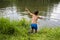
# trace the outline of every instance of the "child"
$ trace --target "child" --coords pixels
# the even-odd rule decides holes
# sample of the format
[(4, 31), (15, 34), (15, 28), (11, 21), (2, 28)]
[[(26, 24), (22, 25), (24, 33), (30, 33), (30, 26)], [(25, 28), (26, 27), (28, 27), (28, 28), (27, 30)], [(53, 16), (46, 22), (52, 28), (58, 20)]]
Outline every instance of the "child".
[(38, 16), (38, 13), (40, 12), (36, 11), (33, 13), (32, 13), (26, 8), (25, 7), (25, 11), (31, 15), (32, 17), (31, 30), (32, 28), (31, 32), (33, 33), (34, 29), (36, 34), (37, 32), (37, 21), (38, 19), (42, 19), (42, 18)]

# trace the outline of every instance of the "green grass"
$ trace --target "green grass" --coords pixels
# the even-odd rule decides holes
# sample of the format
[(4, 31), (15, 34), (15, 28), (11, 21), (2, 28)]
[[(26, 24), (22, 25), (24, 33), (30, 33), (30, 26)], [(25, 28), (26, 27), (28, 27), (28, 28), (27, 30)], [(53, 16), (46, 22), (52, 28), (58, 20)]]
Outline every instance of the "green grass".
[(7, 18), (0, 18), (0, 40), (60, 40), (60, 27), (50, 28), (44, 28), (40, 29), (38, 33), (28, 33), (28, 32), (30, 28), (30, 21), (28, 21), (25, 19), (24, 19), (17, 21), (13, 20), (11, 21)]

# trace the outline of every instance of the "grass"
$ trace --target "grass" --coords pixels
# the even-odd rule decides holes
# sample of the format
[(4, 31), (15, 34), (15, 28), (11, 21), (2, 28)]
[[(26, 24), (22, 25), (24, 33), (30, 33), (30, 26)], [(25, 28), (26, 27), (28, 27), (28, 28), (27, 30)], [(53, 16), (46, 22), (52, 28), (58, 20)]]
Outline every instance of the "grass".
[(5, 18), (0, 18), (0, 40), (60, 40), (60, 27), (50, 28), (46, 28), (48, 27), (40, 29), (38, 33), (28, 33), (28, 32), (30, 28), (30, 22), (25, 19), (24, 19), (17, 21), (14, 20), (10, 21), (9, 19)]

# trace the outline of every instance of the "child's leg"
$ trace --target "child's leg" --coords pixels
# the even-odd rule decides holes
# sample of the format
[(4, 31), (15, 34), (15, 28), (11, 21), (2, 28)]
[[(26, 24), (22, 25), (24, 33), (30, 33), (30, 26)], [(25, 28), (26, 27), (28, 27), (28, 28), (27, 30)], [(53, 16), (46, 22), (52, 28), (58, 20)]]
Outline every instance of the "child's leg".
[(37, 25), (35, 28), (35, 33), (37, 33)]
[(37, 33), (37, 29), (35, 29), (35, 33)]
[(31, 31), (33, 34), (34, 29), (33, 28), (33, 26)]

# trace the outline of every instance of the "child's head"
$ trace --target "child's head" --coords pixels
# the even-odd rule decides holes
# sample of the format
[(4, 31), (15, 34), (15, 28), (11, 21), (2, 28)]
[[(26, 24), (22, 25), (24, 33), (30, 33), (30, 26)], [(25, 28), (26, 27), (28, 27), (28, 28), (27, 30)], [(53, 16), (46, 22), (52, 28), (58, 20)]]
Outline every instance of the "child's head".
[(37, 14), (39, 13), (37, 9), (34, 13), (35, 15), (39, 15)]

